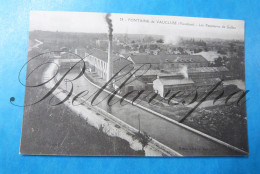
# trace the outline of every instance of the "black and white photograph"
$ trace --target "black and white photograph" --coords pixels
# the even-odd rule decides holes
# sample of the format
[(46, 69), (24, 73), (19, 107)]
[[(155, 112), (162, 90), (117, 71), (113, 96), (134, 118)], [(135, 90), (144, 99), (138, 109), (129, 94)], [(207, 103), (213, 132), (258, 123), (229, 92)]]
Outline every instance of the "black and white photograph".
[[(247, 128), (246, 95), (249, 91), (245, 89), (244, 20), (235, 20), (168, 16), (107, 13), (37, 11), (30, 11), (28, 58), (21, 69), (18, 77), (21, 84), (25, 85), (25, 95), (20, 154), (29, 155), (104, 156), (166, 156), (170, 157), (193, 156), (249, 156)], [(11, 100), (15, 106), (15, 101)]]

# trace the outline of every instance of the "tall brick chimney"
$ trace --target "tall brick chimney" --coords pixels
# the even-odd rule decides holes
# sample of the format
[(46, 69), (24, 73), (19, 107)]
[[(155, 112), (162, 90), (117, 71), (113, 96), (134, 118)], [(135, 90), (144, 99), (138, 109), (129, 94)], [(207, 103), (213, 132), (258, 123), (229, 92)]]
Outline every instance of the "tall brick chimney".
[[(110, 14), (111, 15), (109, 12), (106, 16), (106, 21), (108, 24), (109, 29), (108, 38), (108, 55), (107, 70), (107, 76), (106, 80), (107, 82), (112, 78), (113, 74), (113, 65), (112, 50), (112, 42), (113, 38), (112, 34), (113, 30), (112, 21), (110, 18)], [(110, 86), (112, 85), (111, 83)]]
[(108, 37), (108, 56), (107, 71), (107, 77), (106, 81), (108, 81), (112, 78), (113, 74), (113, 67), (112, 52), (112, 34), (109, 34)]

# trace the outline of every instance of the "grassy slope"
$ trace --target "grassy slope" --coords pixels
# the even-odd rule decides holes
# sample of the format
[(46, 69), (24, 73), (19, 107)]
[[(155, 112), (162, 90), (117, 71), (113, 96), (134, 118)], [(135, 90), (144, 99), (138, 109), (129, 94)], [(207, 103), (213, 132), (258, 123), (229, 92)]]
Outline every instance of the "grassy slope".
[[(35, 105), (24, 108), (24, 114), (21, 147), (21, 152), (27, 154), (49, 154), (72, 155), (127, 155), (131, 156), (134, 155), (143, 156), (144, 152), (141, 151), (137, 152), (131, 149), (128, 142), (119, 138), (114, 137), (110, 137), (91, 126), (83, 119), (72, 112), (64, 104), (54, 107), (49, 105), (50, 97)], [(37, 88), (27, 88), (25, 98), (26, 104), (39, 100), (43, 95), (47, 93), (47, 89), (44, 87), (39, 87)], [(31, 82), (36, 82), (42, 79), (40, 73), (36, 71), (31, 76), (29, 80)], [(28, 68), (27, 74), (31, 68), (36, 66), (31, 64)], [(34, 63), (36, 64), (43, 60), (40, 59)], [(51, 102), (58, 103), (57, 99), (55, 99)]]

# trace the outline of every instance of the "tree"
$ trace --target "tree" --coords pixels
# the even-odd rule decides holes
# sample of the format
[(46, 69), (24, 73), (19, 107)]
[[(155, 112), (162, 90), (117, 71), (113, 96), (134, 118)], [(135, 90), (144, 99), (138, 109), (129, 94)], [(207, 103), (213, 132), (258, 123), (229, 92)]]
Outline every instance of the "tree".
[(141, 133), (143, 132), (136, 132), (134, 136), (133, 135), (133, 139), (137, 139), (142, 145), (142, 150), (144, 150), (144, 147), (147, 146), (152, 139), (146, 132)]
[(163, 39), (160, 39), (155, 42), (159, 43), (164, 43)]
[(145, 51), (145, 48), (142, 44), (139, 48), (139, 52), (142, 53), (146, 52)]
[(203, 51), (201, 48), (197, 48), (199, 49), (194, 49), (194, 53), (199, 53)]
[(215, 58), (214, 61), (215, 64), (214, 65), (218, 67), (221, 66), (223, 66), (223, 58), (221, 57), (217, 57), (219, 58)]
[(225, 51), (226, 50), (220, 49), (216, 52), (223, 55), (226, 55), (228, 53)]

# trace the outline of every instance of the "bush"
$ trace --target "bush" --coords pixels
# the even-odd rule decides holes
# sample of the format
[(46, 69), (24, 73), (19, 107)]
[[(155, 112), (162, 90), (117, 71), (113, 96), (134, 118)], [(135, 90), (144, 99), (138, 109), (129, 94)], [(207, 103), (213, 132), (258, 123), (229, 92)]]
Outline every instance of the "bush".
[(144, 147), (148, 145), (148, 144), (152, 139), (146, 132), (140, 133), (142, 132), (136, 132), (133, 137), (134, 141), (136, 138), (142, 145), (142, 150), (144, 150)]

